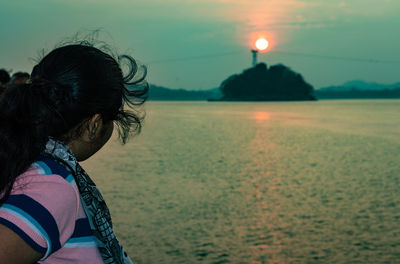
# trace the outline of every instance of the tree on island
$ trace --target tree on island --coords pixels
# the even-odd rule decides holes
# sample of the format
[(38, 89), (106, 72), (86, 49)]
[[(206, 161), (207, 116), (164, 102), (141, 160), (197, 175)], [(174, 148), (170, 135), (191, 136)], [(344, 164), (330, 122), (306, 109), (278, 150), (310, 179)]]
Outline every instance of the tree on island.
[(220, 89), (223, 95), (221, 100), (231, 101), (281, 101), (304, 100), (316, 100), (313, 94), (314, 90), (312, 86), (304, 81), (303, 77), (289, 68), (281, 64), (272, 66), (268, 68), (265, 63), (258, 63), (255, 67), (244, 70), (241, 74), (234, 74), (222, 82), (220, 86)]

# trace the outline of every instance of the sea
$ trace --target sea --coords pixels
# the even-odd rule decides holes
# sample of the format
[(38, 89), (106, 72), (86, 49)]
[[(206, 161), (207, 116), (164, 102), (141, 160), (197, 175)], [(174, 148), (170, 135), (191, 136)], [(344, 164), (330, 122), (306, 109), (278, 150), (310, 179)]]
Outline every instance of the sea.
[(146, 117), (141, 133), (122, 145), (115, 130), (111, 139), (99, 152), (82, 164), (104, 195), (111, 212), (116, 233), (127, 252), (136, 263), (205, 263), (209, 264), (238, 263), (400, 263), (400, 100), (322, 100), (309, 102), (210, 102), (188, 101), (148, 101), (144, 106)]

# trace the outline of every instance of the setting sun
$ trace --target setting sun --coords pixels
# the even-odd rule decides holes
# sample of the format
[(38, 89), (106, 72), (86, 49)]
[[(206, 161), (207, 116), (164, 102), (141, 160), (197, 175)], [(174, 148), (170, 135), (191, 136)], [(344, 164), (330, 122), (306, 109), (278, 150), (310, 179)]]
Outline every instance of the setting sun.
[(255, 44), (257, 48), (259, 51), (263, 51), (267, 49), (269, 45), (269, 42), (264, 38), (259, 38), (256, 42)]

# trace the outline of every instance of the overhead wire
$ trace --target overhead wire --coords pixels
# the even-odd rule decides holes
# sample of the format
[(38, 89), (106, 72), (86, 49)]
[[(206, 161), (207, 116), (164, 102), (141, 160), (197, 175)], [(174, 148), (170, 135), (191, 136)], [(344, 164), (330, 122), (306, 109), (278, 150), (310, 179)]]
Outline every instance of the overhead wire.
[(323, 59), (338, 60), (351, 61), (360, 62), (373, 63), (392, 64), (396, 64), (400, 63), (400, 60), (385, 60), (371, 59), (352, 57), (337, 56), (323, 55), (314, 54), (302, 53), (294, 52), (282, 51), (276, 50), (278, 51), (273, 51), (274, 53), (278, 53), (296, 56), (308, 57), (315, 58)]
[[(367, 63), (386, 64), (400, 64), (400, 60), (383, 60), (354, 57), (337, 56), (325, 55), (306, 53), (295, 52), (276, 50), (277, 51), (272, 51), (265, 53), (260, 54), (267, 55), (274, 55), (275, 53), (292, 56), (309, 57), (309, 58), (324, 59), (333, 60), (350, 61)], [(235, 51), (225, 52), (199, 55), (176, 58), (165, 59), (159, 60), (150, 61), (146, 64), (155, 64), (173, 62), (178, 62), (205, 59), (219, 57), (228, 56), (236, 54), (244, 53), (246, 51), (240, 50)]]
[(235, 51), (220, 53), (208, 54), (193, 56), (184, 57), (178, 58), (166, 59), (150, 61), (149, 60), (148, 64), (153, 64), (170, 62), (174, 62), (185, 61), (202, 59), (218, 57), (226, 56), (234, 54), (243, 53), (242, 49), (241, 51)]

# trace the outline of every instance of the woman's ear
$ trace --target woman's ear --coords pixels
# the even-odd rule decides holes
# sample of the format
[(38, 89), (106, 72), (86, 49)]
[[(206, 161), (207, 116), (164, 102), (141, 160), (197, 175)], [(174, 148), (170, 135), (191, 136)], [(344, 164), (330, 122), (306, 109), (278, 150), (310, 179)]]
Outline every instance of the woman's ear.
[(76, 157), (78, 161), (84, 161), (95, 153), (108, 141), (112, 134), (113, 128), (113, 122), (111, 121), (104, 125), (102, 117), (100, 114), (96, 114), (82, 122), (80, 126), (81, 130), (79, 137), (69, 141), (67, 144)]
[(85, 129), (85, 133), (83, 134), (86, 134), (85, 140), (86, 139), (89, 141), (94, 141), (98, 136), (101, 130), (102, 130), (103, 122), (102, 118), (100, 114), (96, 114), (91, 117), (91, 118), (87, 120), (87, 129)]

